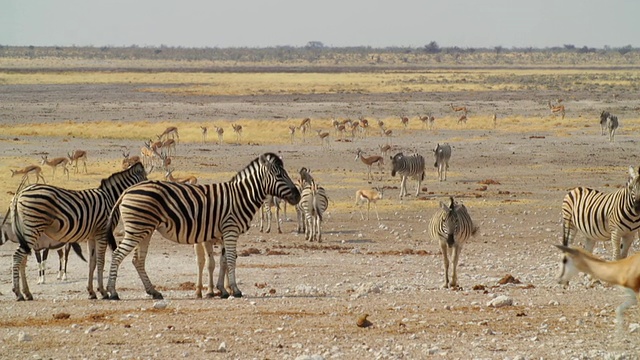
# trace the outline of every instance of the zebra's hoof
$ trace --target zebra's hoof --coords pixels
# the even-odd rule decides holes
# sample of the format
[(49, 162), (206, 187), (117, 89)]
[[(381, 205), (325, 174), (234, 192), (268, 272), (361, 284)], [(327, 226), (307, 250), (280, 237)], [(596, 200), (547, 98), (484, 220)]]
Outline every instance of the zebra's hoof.
[(237, 292), (233, 294), (233, 297), (236, 298), (240, 298), (242, 297), (242, 293), (241, 292)]
[(154, 300), (160, 300), (164, 299), (162, 294), (158, 292), (154, 292), (150, 294)]
[(32, 301), (33, 299), (33, 295), (31, 294), (27, 294), (25, 298), (26, 298), (27, 301)]
[(108, 299), (111, 300), (120, 300), (119, 295), (117, 294), (113, 294), (109, 296)]
[(97, 298), (96, 294), (94, 293), (93, 293), (89, 295), (88, 299), (92, 300), (96, 300)]
[(216, 294), (212, 292), (210, 292), (206, 294), (205, 297), (208, 298), (212, 298), (216, 297)]
[(22, 296), (18, 296), (20, 297), (17, 297), (16, 301), (20, 301), (18, 302), (22, 301), (25, 301), (25, 298)]

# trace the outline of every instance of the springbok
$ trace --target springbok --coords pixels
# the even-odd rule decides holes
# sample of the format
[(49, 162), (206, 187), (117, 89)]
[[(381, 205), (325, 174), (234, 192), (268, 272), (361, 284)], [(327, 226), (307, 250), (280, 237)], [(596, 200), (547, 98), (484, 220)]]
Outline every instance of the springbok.
[(373, 203), (375, 212), (376, 212), (377, 220), (380, 220), (377, 208), (376, 201), (383, 198), (383, 194), (384, 188), (380, 188), (368, 189), (363, 189), (357, 190), (355, 196), (356, 198), (355, 205), (359, 207), (360, 212), (362, 220), (364, 220), (363, 212), (360, 207), (363, 203), (367, 203), (367, 220), (369, 220), (370, 210), (371, 203)]
[(124, 153), (126, 152), (123, 152), (122, 169), (125, 170), (132, 166), (133, 165), (138, 162), (142, 162), (140, 156), (135, 155), (137, 156), (130, 157), (130, 152)]
[(158, 136), (159, 139), (167, 139), (170, 137), (178, 142), (179, 140), (178, 128), (174, 126), (170, 126), (165, 129), (163, 133)]
[(242, 142), (241, 141), (242, 133), (243, 129), (242, 125), (240, 125), (232, 124), (232, 127), (235, 134), (236, 132), (236, 135), (238, 143)]
[(218, 145), (220, 145), (223, 141), (224, 131), (225, 130), (221, 127), (214, 126), (216, 133), (218, 137)]
[(18, 170), (11, 170), (12, 175), (10, 176), (13, 177), (16, 175), (23, 175), (23, 179), (27, 178), (27, 182), (29, 182), (28, 177), (29, 174), (32, 173), (36, 175), (36, 184), (40, 178), (41, 180), (42, 178), (43, 183), (47, 184), (44, 178), (41, 173), (42, 171), (41, 167), (36, 165), (30, 165)]
[(557, 106), (552, 105), (550, 101), (548, 101), (548, 105), (552, 115), (561, 114), (563, 120), (565, 116), (565, 106), (563, 105), (555, 105)]
[(207, 139), (208, 128), (205, 126), (200, 126), (202, 135), (202, 143), (205, 144)]
[(42, 160), (41, 164), (50, 166), (53, 169), (52, 178), (55, 179), (55, 175), (57, 167), (62, 167), (63, 169), (63, 173), (67, 173), (67, 177), (69, 180), (69, 172), (67, 166), (70, 160), (65, 157), (59, 157), (49, 160), (46, 154), (45, 156), (42, 156)]
[(86, 165), (87, 155), (86, 151), (82, 150), (75, 150), (72, 152), (68, 153), (68, 157), (72, 165), (75, 161), (75, 173), (78, 173), (78, 161), (82, 161), (83, 162), (84, 172), (87, 173), (87, 169)]

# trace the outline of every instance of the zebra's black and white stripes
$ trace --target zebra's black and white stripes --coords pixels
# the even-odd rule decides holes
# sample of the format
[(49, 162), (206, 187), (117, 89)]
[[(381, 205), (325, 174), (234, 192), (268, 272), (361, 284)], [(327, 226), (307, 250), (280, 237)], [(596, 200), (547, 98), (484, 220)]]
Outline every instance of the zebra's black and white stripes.
[(303, 189), (301, 195), (301, 199), (299, 205), (301, 211), (304, 217), (305, 227), (304, 225), (306, 241), (322, 241), (322, 231), (323, 213), (327, 210), (329, 201), (326, 191), (323, 187), (317, 185), (315, 181), (310, 182), (312, 183), (307, 183)]
[(138, 163), (128, 169), (114, 174), (102, 180), (99, 188), (78, 191), (65, 189), (43, 184), (36, 184), (26, 187), (13, 198), (11, 205), (12, 228), (21, 244), (13, 256), (13, 290), (19, 300), (32, 299), (26, 279), (23, 279), (23, 288), (21, 293), (19, 287), (21, 264), (25, 261), (31, 249), (37, 250), (52, 247), (48, 244), (41, 235), (46, 234), (53, 242), (72, 243), (87, 240), (90, 257), (88, 284), (87, 289), (91, 298), (96, 297), (93, 287), (93, 275), (97, 265), (98, 290), (105, 296), (107, 295), (103, 287), (104, 256), (106, 251), (106, 237), (110, 227), (108, 223), (109, 212), (122, 192), (130, 186), (146, 179), (147, 175), (142, 164)]
[(425, 161), (423, 155), (415, 154), (406, 156), (401, 152), (391, 157), (392, 163), (392, 168), (391, 175), (395, 177), (396, 173), (402, 177), (400, 195), (401, 200), (407, 193), (406, 184), (408, 176), (414, 178), (417, 182), (416, 196), (418, 196), (421, 188), (421, 184), (425, 176)]
[[(465, 206), (462, 204), (455, 203), (453, 197), (450, 197), (450, 205), (440, 202), (440, 208), (435, 212), (430, 221), (429, 228), (430, 235), (433, 240), (439, 242), (443, 256), (444, 264), (444, 282), (443, 287), (457, 287), (457, 266), (462, 248), (466, 241), (477, 233), (478, 227), (473, 222)], [(452, 257), (453, 270), (451, 280), (449, 282), (449, 257)]]
[[(134, 263), (147, 293), (158, 299), (163, 297), (153, 286), (145, 270), (145, 260), (151, 235), (155, 230), (166, 238), (182, 244), (197, 244), (217, 239), (222, 241), (225, 257), (224, 265), (228, 273), (229, 283), (234, 297), (243, 296), (236, 283), (235, 270), (237, 237), (248, 230), (255, 215), (262, 205), (267, 195), (276, 196), (295, 205), (300, 201), (300, 193), (285, 170), (282, 160), (274, 153), (266, 153), (253, 160), (249, 165), (234, 176), (229, 182), (205, 185), (194, 185), (155, 181), (147, 181), (127, 189), (118, 200), (112, 212), (112, 217), (121, 216), (124, 227), (124, 237), (113, 254), (107, 288), (111, 299), (117, 299), (116, 282), (119, 267), (125, 256), (136, 248)], [(220, 276), (217, 286), (223, 297), (228, 297), (229, 293), (220, 282)], [(112, 233), (108, 240), (115, 243)]]
[(452, 153), (450, 145), (445, 143), (441, 145), (437, 144), (436, 148), (432, 151), (434, 151), (435, 162), (434, 165), (437, 169), (439, 181), (445, 181), (448, 168), (449, 168), (449, 161)]
[(618, 117), (614, 115), (607, 111), (602, 111), (600, 117), (601, 135), (605, 135), (605, 132), (608, 133), (610, 142), (614, 141), (616, 130), (618, 129), (619, 125)]
[(562, 206), (563, 228), (563, 246), (571, 245), (578, 231), (586, 236), (585, 249), (591, 253), (596, 241), (604, 241), (611, 240), (612, 254), (614, 260), (626, 257), (636, 232), (640, 227), (640, 177), (636, 169), (629, 167), (629, 178), (626, 186), (612, 193), (605, 193), (585, 187), (577, 187), (565, 195)]

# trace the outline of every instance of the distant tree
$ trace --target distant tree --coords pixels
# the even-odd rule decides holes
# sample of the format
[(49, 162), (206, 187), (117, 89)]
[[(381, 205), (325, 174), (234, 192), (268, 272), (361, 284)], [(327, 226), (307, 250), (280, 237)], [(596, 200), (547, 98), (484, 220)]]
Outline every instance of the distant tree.
[(632, 51), (633, 49), (631, 45), (627, 45), (627, 46), (622, 47), (616, 50), (622, 55), (624, 55)]
[(589, 48), (586, 46), (581, 47), (583, 48), (578, 49), (578, 53), (592, 53), (596, 52), (596, 49), (594, 48)]
[(565, 50), (569, 50), (571, 51), (575, 50), (575, 45), (571, 44), (565, 44), (564, 46)]
[(437, 42), (433, 41), (430, 42), (430, 43), (424, 46), (424, 50), (426, 53), (430, 53), (432, 54), (441, 52), (441, 50)]
[(502, 46), (495, 46), (494, 48), (496, 55), (500, 54), (504, 50)]
[(306, 46), (308, 48), (315, 49), (319, 49), (324, 48), (324, 44), (322, 42), (318, 41), (309, 41)]

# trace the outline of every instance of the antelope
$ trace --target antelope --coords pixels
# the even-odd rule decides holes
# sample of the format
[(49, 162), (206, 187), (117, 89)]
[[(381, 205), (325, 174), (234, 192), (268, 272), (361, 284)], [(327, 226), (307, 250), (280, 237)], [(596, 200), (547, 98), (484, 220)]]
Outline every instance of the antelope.
[(66, 157), (60, 157), (49, 160), (47, 156), (45, 155), (46, 156), (42, 156), (42, 160), (41, 164), (50, 166), (53, 170), (52, 178), (55, 179), (55, 175), (57, 167), (61, 167), (63, 168), (63, 172), (67, 174), (68, 180), (69, 178), (69, 172), (67, 168), (69, 161)]
[(362, 132), (364, 138), (366, 138), (367, 131), (369, 127), (369, 121), (363, 117), (361, 116), (359, 120), (360, 120), (360, 128)]
[(169, 166), (172, 162), (172, 159), (166, 155), (159, 155), (160, 158), (162, 162), (162, 167), (165, 171), (169, 171)]
[(493, 125), (494, 128), (496, 128), (497, 124), (497, 115), (495, 112), (492, 117)]
[(463, 122), (466, 124), (467, 122), (467, 118), (468, 120), (466, 113), (464, 114), (458, 119), (457, 123), (459, 124)]
[(467, 106), (455, 107), (451, 102), (450, 105), (451, 109), (455, 112), (462, 112), (466, 115), (468, 111), (466, 107)]
[(409, 118), (405, 116), (400, 116), (400, 118), (401, 122), (405, 129), (405, 131), (408, 127), (409, 122)]
[(205, 144), (207, 139), (208, 129), (206, 126), (200, 126), (201, 130), (202, 138), (202, 143)]
[(242, 125), (240, 125), (232, 124), (232, 127), (235, 134), (236, 132), (236, 135), (238, 143), (241, 143), (242, 131), (243, 130)]
[(362, 220), (364, 220), (363, 212), (360, 207), (363, 203), (367, 203), (367, 220), (369, 220), (370, 210), (371, 203), (373, 203), (375, 212), (376, 212), (377, 220), (380, 220), (376, 204), (377, 200), (383, 199), (383, 194), (384, 188), (377, 188), (372, 189), (363, 189), (357, 190), (355, 196), (356, 200), (355, 202), (355, 206), (358, 206), (361, 216)]
[(171, 127), (167, 127), (162, 134), (157, 137), (160, 139), (164, 138), (168, 139), (170, 137), (169, 136), (173, 139), (177, 139), (178, 142), (179, 140), (179, 136), (177, 127), (173, 126), (169, 126)]
[(137, 156), (130, 157), (130, 153), (128, 151), (127, 153), (123, 152), (122, 169), (125, 170), (132, 166), (133, 165), (138, 162), (141, 162), (141, 157)]
[(159, 154), (153, 150), (148, 142), (144, 142), (145, 146), (141, 147), (141, 155), (142, 163), (145, 167), (149, 165), (153, 165), (155, 163), (155, 159)]
[(550, 101), (548, 101), (548, 105), (550, 110), (553, 115), (555, 115), (559, 113), (562, 115), (562, 119), (564, 119), (565, 115), (565, 109), (564, 105), (558, 105), (556, 106), (552, 105)]
[(306, 139), (306, 132), (311, 129), (311, 122), (310, 124), (311, 119), (310, 118), (306, 118), (304, 119), (303, 119), (298, 127), (301, 133), (303, 138), (303, 143)]
[(36, 165), (30, 165), (18, 170), (11, 170), (12, 175), (10, 176), (13, 177), (16, 175), (23, 175), (23, 179), (26, 178), (28, 183), (28, 176), (31, 172), (32, 173), (36, 175), (36, 184), (40, 178), (41, 180), (42, 178), (43, 183), (47, 184), (44, 178), (41, 173), (42, 171), (41, 167)]
[(372, 165), (377, 163), (377, 164), (380, 170), (382, 168), (381, 167), (384, 163), (384, 158), (381, 156), (374, 155), (369, 157), (364, 157), (361, 149), (357, 149), (357, 154), (355, 158), (355, 162), (359, 159), (366, 165), (368, 166), (367, 181), (369, 178), (373, 179), (371, 172)]
[(432, 115), (428, 115), (426, 116), (418, 116), (420, 120), (423, 124), (423, 126), (426, 130), (427, 127), (429, 130), (432, 130), (434, 125), (435, 119), (436, 118)]
[(383, 157), (387, 157), (389, 149), (390, 151), (391, 149), (391, 145), (387, 144), (383, 145), (379, 145), (379, 148), (381, 152), (381, 156)]
[(360, 125), (359, 121), (353, 121), (351, 124), (350, 128), (351, 132), (351, 138), (354, 139), (356, 134), (356, 133), (360, 127)]
[(393, 132), (391, 129), (386, 129), (382, 128), (382, 134), (386, 136), (387, 138), (387, 142), (390, 143)]
[(294, 144), (294, 139), (296, 128), (296, 126), (291, 125), (288, 127), (289, 131), (289, 132), (291, 144)]
[(622, 329), (624, 312), (630, 307), (637, 304), (640, 293), (640, 252), (629, 257), (615, 261), (605, 261), (582, 249), (560, 245), (555, 245), (563, 252), (562, 269), (558, 282), (566, 287), (570, 279), (579, 272), (583, 272), (593, 277), (611, 284), (618, 285), (623, 288), (628, 299), (616, 308), (616, 323), (619, 330)]
[(163, 141), (160, 147), (162, 153), (169, 156), (174, 155), (175, 155), (175, 149), (176, 143), (174, 139), (167, 139)]
[(166, 170), (165, 177), (166, 180), (178, 183), (185, 184), (189, 184), (193, 185), (197, 184), (197, 178), (194, 176), (190, 176), (178, 178), (173, 177), (172, 173), (173, 173), (174, 169), (170, 170)]
[(87, 155), (86, 151), (82, 150), (74, 150), (73, 152), (68, 153), (68, 157), (72, 165), (75, 161), (75, 173), (78, 173), (78, 160), (82, 160), (84, 168), (85, 173), (87, 173), (87, 169), (86, 165)]
[(223, 139), (224, 129), (221, 127), (214, 126), (216, 132), (218, 136), (218, 145), (220, 145), (223, 141)]
[(325, 142), (327, 147), (330, 147), (329, 134), (328, 132), (324, 132), (321, 130), (316, 130), (317, 134), (321, 141), (321, 144), (324, 148)]
[(384, 122), (381, 120), (380, 119), (377, 123), (379, 128), (381, 129), (382, 132), (385, 126)]
[(339, 131), (338, 129), (340, 125), (341, 125), (339, 121), (335, 119), (333, 119), (332, 122), (332, 126), (334, 129), (334, 136), (338, 137), (337, 136), (339, 135)]

